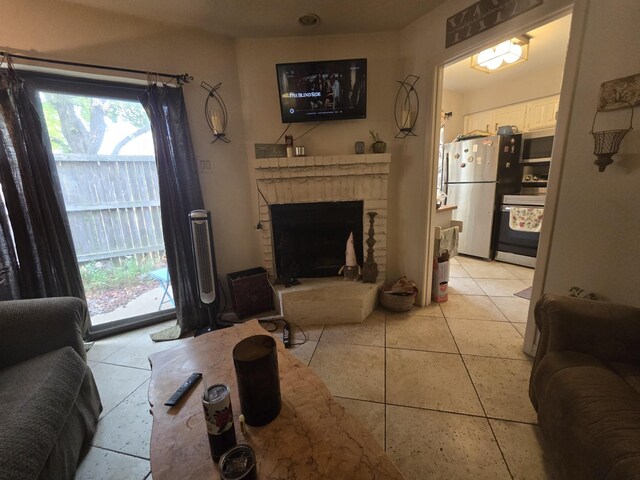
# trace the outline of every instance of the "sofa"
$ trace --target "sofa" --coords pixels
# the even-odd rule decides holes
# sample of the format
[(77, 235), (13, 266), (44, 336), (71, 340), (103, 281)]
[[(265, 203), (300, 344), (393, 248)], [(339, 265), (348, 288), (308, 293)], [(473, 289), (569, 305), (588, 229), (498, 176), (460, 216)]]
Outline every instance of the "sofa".
[(88, 326), (88, 316), (86, 304), (78, 298), (66, 298), (0, 301), (0, 479), (74, 479), (79, 459), (87, 450), (91, 439), (95, 433), (102, 407), (96, 384), (91, 371), (86, 362), (83, 334)]
[(530, 398), (537, 413), (539, 425), (543, 435), (545, 452), (551, 457), (560, 478), (570, 479), (627, 480), (640, 479), (640, 309), (634, 307), (546, 294), (537, 302), (535, 309), (535, 322), (541, 334), (530, 380)]

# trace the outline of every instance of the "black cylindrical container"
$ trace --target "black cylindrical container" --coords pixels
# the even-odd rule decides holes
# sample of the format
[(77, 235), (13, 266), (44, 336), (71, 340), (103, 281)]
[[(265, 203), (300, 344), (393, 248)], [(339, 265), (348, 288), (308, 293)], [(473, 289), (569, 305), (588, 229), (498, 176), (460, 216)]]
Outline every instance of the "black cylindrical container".
[(254, 335), (239, 342), (233, 349), (233, 357), (236, 373), (241, 410), (247, 424), (253, 426), (261, 426), (270, 422), (278, 416), (281, 408), (281, 402), (277, 352), (275, 340), (270, 335)]
[(217, 462), (223, 454), (231, 448), (236, 445), (236, 440), (232, 409), (229, 388), (223, 384), (217, 384), (209, 387), (206, 394), (204, 394), (202, 400), (210, 447), (212, 459)]
[(221, 457), (219, 465), (222, 480), (257, 480), (257, 471), (255, 454), (252, 448), (247, 445), (239, 444), (228, 451)]

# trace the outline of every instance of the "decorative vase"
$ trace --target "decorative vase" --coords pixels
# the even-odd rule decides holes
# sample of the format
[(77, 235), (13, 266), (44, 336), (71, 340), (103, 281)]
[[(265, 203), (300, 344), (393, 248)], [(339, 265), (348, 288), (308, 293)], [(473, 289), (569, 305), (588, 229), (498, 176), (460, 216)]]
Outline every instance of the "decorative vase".
[(374, 250), (373, 248), (376, 242), (374, 238), (374, 219), (378, 212), (368, 212), (369, 222), (368, 238), (366, 242), (368, 247), (366, 260), (363, 265), (362, 272), (362, 279), (364, 283), (375, 283), (378, 275), (378, 269), (377, 264), (374, 260)]
[(381, 141), (377, 141), (379, 142), (374, 142), (372, 145), (372, 149), (374, 153), (385, 153), (386, 149), (386, 143)]

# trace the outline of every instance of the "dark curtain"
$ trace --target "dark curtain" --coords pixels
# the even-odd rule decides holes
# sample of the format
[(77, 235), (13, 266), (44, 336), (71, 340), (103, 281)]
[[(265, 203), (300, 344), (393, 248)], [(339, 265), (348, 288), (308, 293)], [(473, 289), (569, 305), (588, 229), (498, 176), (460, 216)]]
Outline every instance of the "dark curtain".
[(0, 71), (0, 182), (2, 189), (0, 212), (0, 269), (7, 271), (1, 278), (0, 293), (4, 299), (74, 296), (84, 300), (85, 296), (67, 219), (62, 203), (52, 157), (47, 149), (48, 138), (24, 81), (9, 64), (9, 69)]
[(154, 84), (141, 96), (140, 100), (150, 119), (155, 149), (162, 216), (162, 222), (168, 269), (173, 289), (177, 320), (183, 332), (199, 328), (208, 324), (208, 313), (199, 303), (194, 259), (191, 245), (190, 228), (188, 215), (193, 210), (204, 208), (194, 152), (188, 123), (182, 88)]

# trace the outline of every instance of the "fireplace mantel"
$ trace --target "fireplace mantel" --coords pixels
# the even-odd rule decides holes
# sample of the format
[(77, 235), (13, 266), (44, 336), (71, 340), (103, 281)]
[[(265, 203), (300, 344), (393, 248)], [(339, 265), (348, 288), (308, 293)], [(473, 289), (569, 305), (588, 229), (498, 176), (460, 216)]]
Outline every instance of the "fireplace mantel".
[(391, 158), (391, 154), (363, 154), (351, 155), (313, 156), (283, 158), (255, 159), (253, 165), (259, 190), (260, 214), (260, 222), (262, 226), (262, 247), (263, 265), (273, 278), (275, 271), (271, 222), (269, 205), (277, 204), (350, 201), (363, 201), (363, 224), (365, 235), (363, 241), (369, 228), (368, 212), (377, 212), (375, 219), (375, 237), (374, 258), (378, 265), (379, 275), (378, 280), (385, 280), (387, 245), (387, 191), (388, 177)]

